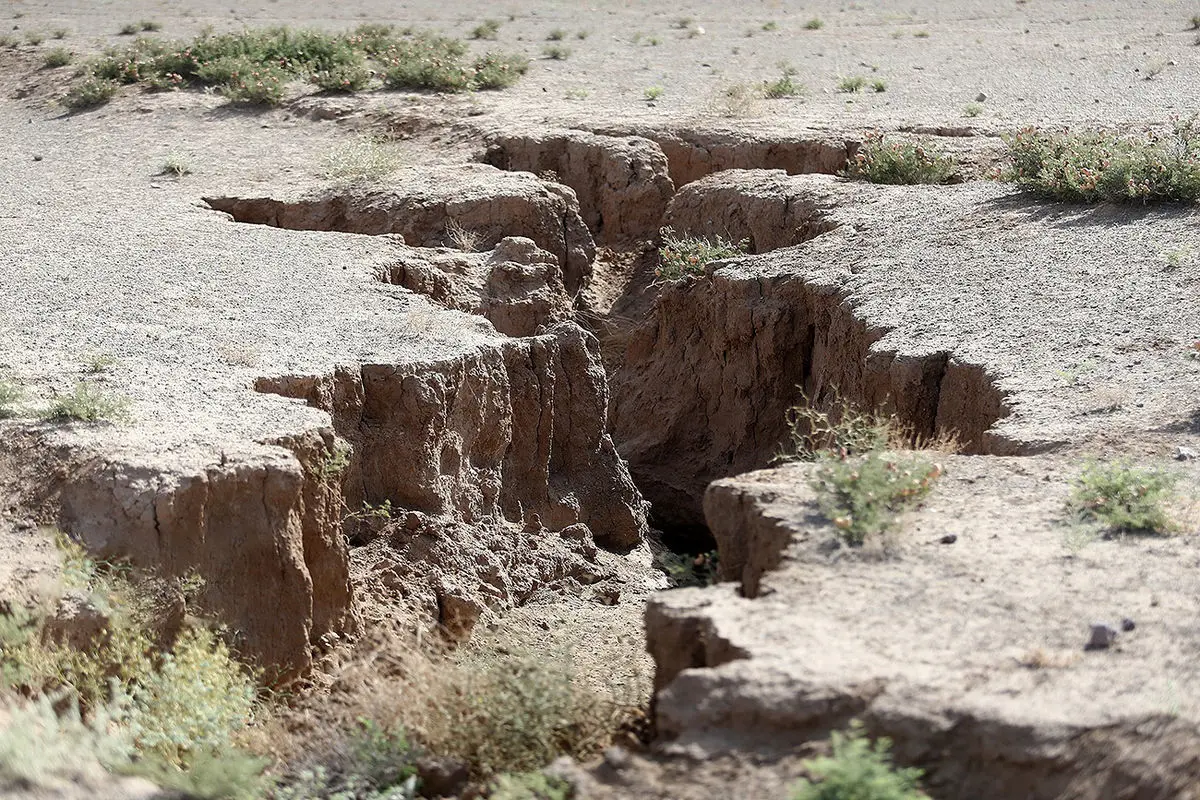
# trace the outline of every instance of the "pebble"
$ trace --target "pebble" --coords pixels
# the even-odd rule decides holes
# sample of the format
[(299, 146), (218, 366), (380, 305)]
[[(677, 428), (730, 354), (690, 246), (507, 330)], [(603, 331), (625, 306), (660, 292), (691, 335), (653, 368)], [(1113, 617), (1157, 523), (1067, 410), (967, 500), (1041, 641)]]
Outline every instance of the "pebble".
[(982, 102), (986, 101), (988, 96), (983, 92), (979, 92), (975, 98), (976, 102)]
[(954, 544), (958, 538), (956, 534), (947, 534), (939, 539), (940, 544)]
[(1084, 649), (1091, 650), (1107, 649), (1112, 645), (1117, 635), (1117, 631), (1112, 627), (1106, 623), (1093, 623), (1091, 626), (1091, 633), (1090, 638)]
[(1190, 461), (1200, 458), (1200, 453), (1190, 447), (1180, 446), (1176, 450), (1175, 459), (1181, 461)]
[(1136, 624), (1134, 620), (1130, 618), (1126, 617), (1122, 621), (1121, 627), (1123, 632), (1127, 632), (1132, 631), (1136, 628)]

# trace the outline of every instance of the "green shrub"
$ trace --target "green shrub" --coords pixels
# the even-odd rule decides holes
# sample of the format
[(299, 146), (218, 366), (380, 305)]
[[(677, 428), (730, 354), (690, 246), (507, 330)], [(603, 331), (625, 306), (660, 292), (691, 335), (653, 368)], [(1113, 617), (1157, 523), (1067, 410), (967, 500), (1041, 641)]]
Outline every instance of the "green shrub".
[(845, 76), (839, 80), (837, 87), (839, 92), (848, 93), (856, 93), (861, 91), (866, 85), (866, 79), (862, 76)]
[(942, 473), (942, 467), (919, 455), (896, 456), (875, 449), (860, 456), (832, 456), (819, 459), (812, 481), (822, 513), (832, 522), (843, 542), (850, 546), (861, 546), (868, 538), (882, 533), (891, 527), (899, 513), (916, 504), (929, 493)]
[(381, 55), (384, 66), (384, 85), (393, 89), (429, 90), (451, 92), (463, 91), (472, 87), (473, 71), (460, 61), (466, 49), (462, 42), (431, 35), (425, 35), (400, 42)]
[(1098, 522), (1116, 533), (1169, 534), (1174, 527), (1166, 508), (1173, 498), (1178, 476), (1162, 470), (1137, 467), (1127, 462), (1094, 463), (1086, 466), (1075, 482), (1067, 504), (1068, 511), (1084, 521)]
[(487, 53), (476, 60), (473, 65), (475, 75), (474, 79), (476, 88), (483, 90), (490, 90), (506, 88), (514, 84), (529, 70), (529, 59), (523, 55), (517, 54), (503, 54)]
[(500, 21), (493, 19), (487, 19), (472, 30), (471, 34), (471, 38), (478, 40), (496, 40), (501, 25)]
[(355, 92), (363, 90), (369, 85), (372, 75), (364, 63), (336, 66), (331, 69), (313, 73), (310, 77), (310, 81), (323, 91), (336, 92)]
[(891, 742), (886, 738), (877, 739), (873, 744), (867, 739), (860, 724), (853, 721), (847, 733), (833, 732), (831, 738), (832, 756), (805, 761), (803, 766), (818, 782), (801, 781), (793, 790), (792, 800), (928, 800), (919, 789), (920, 769), (898, 769), (893, 766), (890, 755)]
[(660, 99), (665, 93), (664, 87), (660, 86), (652, 86), (646, 88), (643, 93), (644, 98), (648, 103), (653, 103)]
[(970, 102), (964, 106), (962, 112), (965, 117), (976, 117), (983, 113), (984, 107), (980, 102)]
[(1090, 203), (1102, 202), (1167, 201), (1197, 202), (1200, 198), (1200, 125), (1195, 116), (1186, 120), (1176, 120), (1169, 133), (1144, 132), (1137, 134), (1120, 134), (1101, 130), (1078, 132), (1048, 132), (1027, 128), (1007, 138), (1010, 165), (998, 174), (1001, 179), (1015, 182), (1020, 188), (1035, 194), (1060, 200)]
[(1200, 30), (1200, 14), (1191, 17), (1189, 25), (1191, 30)]
[(269, 66), (263, 66), (233, 73), (223, 87), (223, 92), (231, 101), (257, 105), (277, 105), (282, 102), (284, 94), (284, 86), (288, 76), (282, 69)]
[(886, 91), (887, 87), (887, 83), (882, 79), (873, 79), (870, 84), (873, 91), (877, 93), (882, 93)]
[(52, 33), (52, 37), (57, 40), (61, 40), (67, 38), (70, 32), (67, 28), (56, 28)]
[(547, 58), (553, 60), (565, 60), (569, 58), (572, 52), (571, 49), (562, 45), (554, 44), (543, 48), (543, 55)]
[(547, 40), (554, 42), (561, 41), (565, 39), (567, 35), (566, 31), (560, 28), (555, 28), (547, 35)]
[(525, 773), (506, 773), (497, 777), (487, 797), (491, 800), (568, 800), (571, 795), (571, 785), (564, 780), (554, 777), (550, 777), (541, 772), (529, 772)]
[(814, 17), (804, 24), (804, 28), (808, 30), (819, 30), (824, 26), (824, 22), (819, 18)]
[(670, 228), (664, 228), (660, 231), (663, 243), (659, 250), (660, 265), (655, 271), (656, 278), (673, 282), (688, 276), (703, 276), (707, 265), (712, 262), (742, 255), (748, 250), (748, 242), (734, 243), (717, 234), (711, 237), (680, 237)]
[(64, 47), (56, 47), (47, 52), (43, 59), (43, 65), (47, 68), (56, 68), (68, 65), (73, 59), (73, 55), (69, 49)]
[(130, 404), (127, 398), (107, 393), (87, 381), (81, 381), (76, 384), (71, 393), (58, 396), (43, 414), (43, 418), (49, 421), (117, 422), (128, 420), (130, 415)]
[(71, 110), (81, 110), (98, 106), (108, 102), (115, 94), (119, 86), (116, 81), (95, 77), (87, 77), (73, 85), (61, 102)]
[(779, 79), (773, 82), (764, 82), (762, 89), (763, 95), (769, 99), (778, 99), (800, 95), (806, 91), (804, 85), (795, 81), (790, 71), (786, 71)]
[(156, 21), (150, 20), (143, 20), (136, 24), (141, 31), (146, 32), (156, 32), (162, 29), (162, 24)]
[(397, 42), (398, 36), (394, 26), (389, 24), (367, 23), (357, 27), (349, 37), (349, 41), (351, 45), (369, 55), (374, 56), (384, 52)]
[(953, 159), (927, 151), (922, 145), (908, 142), (888, 142), (880, 135), (864, 141), (856, 154), (848, 163), (844, 174), (848, 177), (874, 183), (898, 185), (929, 184), (945, 184), (955, 179), (957, 167)]
[(119, 35), (134, 35), (140, 31), (140, 25), (137, 23), (125, 23), (119, 30)]

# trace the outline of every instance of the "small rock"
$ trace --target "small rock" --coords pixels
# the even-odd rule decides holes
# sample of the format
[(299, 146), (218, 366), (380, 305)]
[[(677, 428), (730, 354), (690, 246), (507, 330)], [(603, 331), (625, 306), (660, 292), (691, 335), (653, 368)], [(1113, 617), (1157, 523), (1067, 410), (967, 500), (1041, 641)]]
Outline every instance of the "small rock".
[(615, 587), (606, 586), (595, 589), (595, 598), (602, 604), (608, 606), (614, 606), (619, 602), (621, 591)]
[(1190, 461), (1200, 458), (1200, 453), (1190, 447), (1180, 446), (1176, 450), (1175, 459), (1181, 461)]
[(1091, 635), (1089, 640), (1084, 649), (1087, 650), (1093, 650), (1108, 649), (1115, 640), (1117, 633), (1115, 629), (1106, 623), (1093, 623), (1091, 626)]
[(987, 100), (987, 96), (985, 92), (981, 92), (976, 95), (975, 101), (981, 103)]
[(1136, 624), (1134, 620), (1130, 618), (1126, 617), (1122, 621), (1121, 625), (1122, 631), (1127, 632), (1132, 631), (1136, 628)]
[(939, 539), (939, 543), (944, 544), (954, 544), (958, 538), (956, 534), (947, 534)]
[(34, 154), (33, 159), (35, 162), (39, 162), (43, 160), (43, 156), (39, 154), (40, 155), (35, 155)]

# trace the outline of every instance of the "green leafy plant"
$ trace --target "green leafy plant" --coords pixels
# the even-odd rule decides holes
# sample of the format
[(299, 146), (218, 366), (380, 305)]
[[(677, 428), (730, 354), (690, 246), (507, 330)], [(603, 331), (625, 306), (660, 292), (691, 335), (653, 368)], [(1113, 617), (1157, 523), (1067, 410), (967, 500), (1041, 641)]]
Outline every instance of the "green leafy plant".
[(965, 105), (962, 110), (964, 116), (973, 118), (982, 114), (984, 110), (984, 107), (981, 103), (973, 101)]
[(793, 789), (792, 800), (929, 800), (919, 789), (921, 770), (913, 768), (896, 768), (892, 763), (890, 753), (891, 741), (881, 737), (873, 743), (867, 738), (861, 724), (855, 721), (846, 732), (833, 732), (831, 736), (832, 756), (804, 761), (804, 767), (817, 783), (803, 780)]
[(530, 62), (528, 58), (520, 54), (507, 54), (487, 53), (476, 60), (472, 66), (475, 73), (475, 87), (482, 90), (487, 90), (507, 88), (516, 83), (528, 70)]
[(664, 87), (658, 86), (652, 86), (646, 88), (643, 93), (644, 99), (648, 102), (653, 103), (662, 98), (665, 93)]
[(223, 87), (223, 92), (231, 101), (256, 105), (277, 105), (282, 102), (284, 95), (284, 87), (289, 75), (284, 70), (271, 66), (258, 66), (236, 71), (230, 75)]
[(837, 87), (838, 91), (844, 93), (856, 93), (861, 91), (867, 84), (866, 77), (857, 76), (847, 76), (840, 78)]
[(875, 183), (899, 185), (926, 184), (942, 184), (955, 180), (957, 167), (952, 158), (927, 151), (922, 145), (909, 142), (887, 141), (881, 136), (875, 136), (864, 141), (856, 154), (848, 163), (844, 174), (848, 177)]
[(312, 73), (309, 81), (322, 90), (329, 92), (356, 92), (367, 88), (372, 77), (372, 73), (363, 62), (351, 64), (336, 65), (328, 69)]
[(43, 414), (43, 418), (49, 421), (117, 422), (129, 420), (130, 415), (130, 402), (127, 398), (105, 392), (88, 381), (79, 381), (70, 393), (58, 396)]
[(802, 95), (806, 91), (804, 85), (794, 80), (794, 70), (785, 70), (783, 75), (776, 81), (764, 83), (762, 89), (763, 96), (769, 99), (778, 99)]
[(1191, 17), (1189, 24), (1189, 30), (1200, 30), (1200, 13)]
[(56, 68), (68, 65), (73, 59), (73, 54), (67, 47), (57, 47), (48, 51), (43, 59), (43, 65), (47, 68)]
[(1006, 138), (1010, 165), (996, 173), (999, 179), (1015, 182), (1021, 189), (1042, 196), (1073, 202), (1142, 202), (1165, 201), (1198, 202), (1200, 195), (1200, 117), (1175, 120), (1169, 133), (1148, 130), (1140, 133), (1122, 134), (1102, 130), (1049, 132), (1028, 128)]
[(719, 235), (708, 237), (679, 236), (670, 227), (660, 230), (663, 243), (659, 250), (660, 264), (654, 273), (658, 279), (669, 281), (677, 280), (690, 276), (703, 276), (707, 265), (712, 262), (742, 255), (748, 250), (748, 241), (734, 243)]
[(832, 522), (843, 542), (850, 546), (861, 546), (869, 537), (883, 533), (893, 525), (897, 516), (927, 496), (943, 472), (942, 467), (919, 455), (901, 455), (872, 450), (860, 456), (836, 456), (819, 459), (812, 481), (822, 513)]
[(1138, 467), (1128, 462), (1117, 461), (1106, 463), (1093, 462), (1087, 465), (1076, 480), (1067, 503), (1068, 512), (1083, 521), (1096, 522), (1116, 533), (1153, 534), (1165, 535), (1172, 532), (1174, 526), (1167, 509), (1173, 498), (1178, 476), (1162, 470)]

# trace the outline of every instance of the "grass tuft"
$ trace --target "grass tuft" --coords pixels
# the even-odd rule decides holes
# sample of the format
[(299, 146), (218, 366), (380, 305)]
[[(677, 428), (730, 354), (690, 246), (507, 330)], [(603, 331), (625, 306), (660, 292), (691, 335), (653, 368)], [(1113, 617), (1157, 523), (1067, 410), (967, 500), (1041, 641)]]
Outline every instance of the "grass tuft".
[(891, 742), (888, 738), (879, 738), (873, 743), (867, 738), (860, 722), (853, 721), (846, 732), (833, 732), (831, 736), (832, 756), (804, 761), (805, 770), (819, 782), (803, 780), (793, 788), (792, 800), (929, 800), (919, 789), (921, 770), (913, 768), (898, 769), (892, 763), (890, 754)]
[(477, 40), (493, 40), (497, 39), (501, 25), (500, 21), (493, 19), (486, 19), (472, 30), (471, 34), (471, 38)]
[(840, 79), (837, 85), (838, 91), (844, 93), (856, 93), (861, 91), (867, 84), (866, 78), (862, 76), (845, 76)]
[(1197, 117), (1175, 120), (1169, 133), (1149, 131), (1133, 134), (1120, 134), (1101, 130), (1077, 132), (1048, 132), (1027, 128), (1007, 138), (1010, 164), (996, 175), (1001, 179), (1014, 182), (1023, 190), (1042, 196), (1064, 201), (1089, 203), (1110, 202), (1200, 201), (1200, 124)]
[(809, 19), (804, 25), (805, 30), (818, 30), (824, 27), (824, 21), (817, 17)]
[(324, 175), (329, 178), (356, 181), (378, 181), (395, 172), (401, 165), (401, 159), (394, 149), (386, 144), (364, 138), (337, 146), (324, 156), (323, 165)]
[[(186, 157), (178, 153), (170, 153), (160, 167), (159, 175), (181, 178), (192, 173), (191, 164)], [(101, 372), (107, 369), (111, 359), (107, 362), (101, 363), (98, 358), (94, 365), (96, 367), (92, 371)]]
[(1093, 463), (1086, 466), (1075, 482), (1067, 504), (1068, 512), (1082, 521), (1099, 523), (1114, 533), (1148, 534), (1167, 535), (1173, 531), (1174, 526), (1167, 509), (1174, 498), (1174, 487), (1178, 479), (1176, 475), (1162, 470), (1137, 467), (1127, 462)]
[(41, 416), (48, 421), (79, 421), (91, 423), (102, 422), (118, 422), (127, 421), (130, 417), (130, 403), (127, 397), (106, 393), (88, 381), (79, 381), (71, 392), (57, 397)]
[(67, 47), (57, 47), (48, 51), (43, 59), (43, 65), (47, 68), (57, 68), (69, 65), (73, 59), (73, 54)]
[(656, 278), (662, 281), (674, 281), (689, 277), (702, 277), (709, 263), (746, 254), (748, 242), (735, 243), (718, 235), (706, 237), (679, 236), (670, 228), (664, 228), (660, 231), (663, 243), (659, 250), (660, 264), (655, 270)]
[(562, 45), (552, 44), (543, 48), (542, 52), (545, 57), (552, 60), (565, 60), (569, 58), (572, 52), (571, 49)]
[(794, 80), (794, 72), (790, 70), (785, 70), (783, 75), (778, 80), (765, 82), (762, 87), (762, 95), (768, 99), (779, 99), (798, 96), (806, 94), (806, 86)]
[(881, 136), (875, 136), (865, 140), (856, 154), (848, 163), (844, 174), (848, 177), (875, 183), (896, 185), (941, 184), (951, 182), (956, 178), (957, 166), (952, 158), (927, 151), (922, 145), (906, 142), (888, 142)]
[(980, 116), (984, 112), (984, 107), (981, 103), (973, 101), (965, 105), (962, 110), (963, 115), (966, 117), (972, 118)]

